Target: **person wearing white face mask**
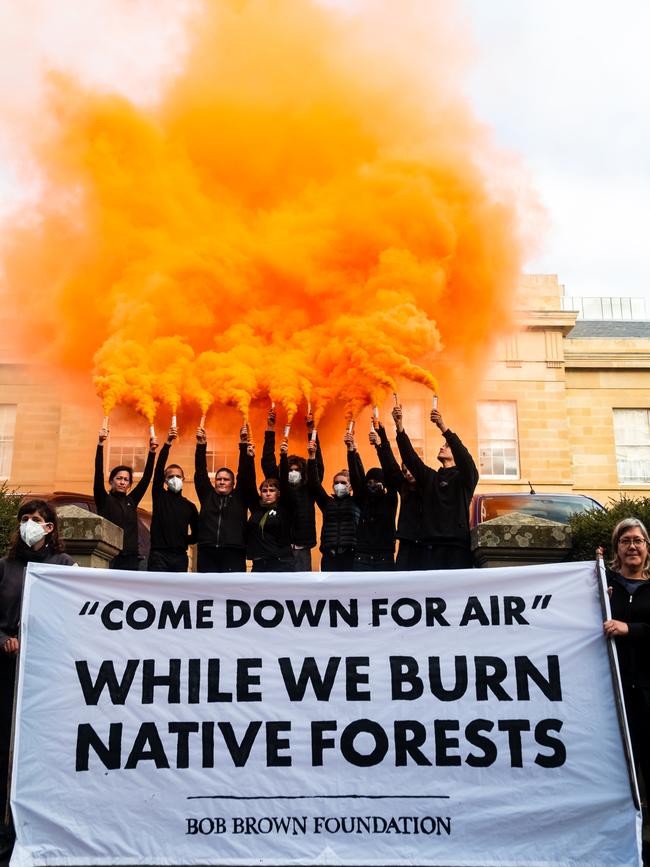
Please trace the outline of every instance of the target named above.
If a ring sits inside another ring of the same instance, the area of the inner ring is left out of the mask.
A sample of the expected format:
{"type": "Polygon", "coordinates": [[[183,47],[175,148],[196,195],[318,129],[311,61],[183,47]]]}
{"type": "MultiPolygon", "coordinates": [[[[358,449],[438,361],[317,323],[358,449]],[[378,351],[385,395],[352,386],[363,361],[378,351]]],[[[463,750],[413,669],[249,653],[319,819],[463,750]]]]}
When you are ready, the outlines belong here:
{"type": "Polygon", "coordinates": [[[309,458],[307,462],[307,478],[309,488],[323,515],[320,544],[322,572],[339,571],[352,571],[357,539],[357,530],[360,514],[360,507],[352,495],[348,470],[342,470],[333,476],[333,496],[326,492],[319,477],[316,456],[316,443],[309,442],[308,446],[309,458]]]}
{"type": "Polygon", "coordinates": [[[170,449],[178,434],[176,427],[171,427],[166,441],[160,451],[153,476],[152,495],[151,546],[148,563],[148,572],[186,572],[188,568],[188,558],[187,549],[189,544],[194,544],[198,530],[199,515],[196,505],[182,495],[184,476],[182,468],[177,464],[166,465],[170,449]]]}
{"type": "Polygon", "coordinates": [[[22,504],[18,512],[17,523],[6,557],[0,559],[0,853],[10,848],[13,840],[12,827],[3,824],[6,804],[9,750],[17,656],[20,647],[19,624],[25,569],[29,562],[53,563],[63,565],[74,565],[73,559],[63,552],[63,546],[59,538],[57,515],[53,507],[43,500],[31,500],[22,504]]]}

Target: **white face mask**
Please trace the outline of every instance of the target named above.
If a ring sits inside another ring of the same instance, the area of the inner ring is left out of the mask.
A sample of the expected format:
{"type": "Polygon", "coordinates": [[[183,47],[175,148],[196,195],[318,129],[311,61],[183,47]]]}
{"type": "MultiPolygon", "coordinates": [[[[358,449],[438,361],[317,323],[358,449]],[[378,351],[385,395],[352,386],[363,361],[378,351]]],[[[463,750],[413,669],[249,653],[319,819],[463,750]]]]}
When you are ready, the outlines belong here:
{"type": "Polygon", "coordinates": [[[178,493],[182,490],[183,484],[183,479],[177,476],[172,476],[167,479],[167,485],[168,489],[174,493],[178,493]]]}
{"type": "Polygon", "coordinates": [[[32,547],[44,538],[46,534],[46,530],[44,528],[48,524],[43,524],[35,521],[30,519],[20,524],[20,534],[24,543],[30,547],[32,547]]]}
{"type": "Polygon", "coordinates": [[[348,494],[348,488],[347,484],[343,483],[337,483],[333,485],[334,492],[337,497],[342,497],[348,494]]]}
{"type": "Polygon", "coordinates": [[[300,483],[302,477],[300,472],[296,470],[290,470],[288,473],[288,480],[290,485],[296,485],[300,483]]]}

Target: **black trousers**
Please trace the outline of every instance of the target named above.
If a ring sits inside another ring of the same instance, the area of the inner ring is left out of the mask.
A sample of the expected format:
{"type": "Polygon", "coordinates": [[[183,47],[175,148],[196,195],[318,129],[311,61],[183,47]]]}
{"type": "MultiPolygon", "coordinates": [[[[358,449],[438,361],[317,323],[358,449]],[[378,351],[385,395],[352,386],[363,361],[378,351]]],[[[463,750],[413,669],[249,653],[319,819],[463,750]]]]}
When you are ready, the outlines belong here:
{"type": "Polygon", "coordinates": [[[295,561],[292,555],[284,557],[273,557],[257,558],[252,561],[252,572],[258,573],[291,572],[295,572],[295,561]]]}
{"type": "Polygon", "coordinates": [[[197,565],[197,571],[200,573],[223,573],[246,572],[246,561],[244,549],[210,546],[199,546],[198,550],[197,565]]]}
{"type": "Polygon", "coordinates": [[[14,701],[14,690],[16,677],[17,655],[0,653],[0,830],[8,831],[4,821],[8,798],[9,759],[10,749],[11,730],[14,701]]]}
{"type": "Polygon", "coordinates": [[[381,553],[373,554],[357,552],[354,556],[353,563],[353,571],[389,571],[394,570],[395,566],[393,553],[381,553]]]}
{"type": "Polygon", "coordinates": [[[396,564],[397,569],[404,571],[425,570],[450,570],[474,568],[471,551],[467,545],[442,545],[433,543],[429,544],[421,543],[408,540],[400,540],[396,564]]]}
{"type": "Polygon", "coordinates": [[[625,705],[636,768],[643,780],[646,793],[646,800],[649,796],[650,784],[650,743],[649,739],[650,723],[650,688],[643,688],[627,686],[623,691],[625,705]]]}
{"type": "Polygon", "coordinates": [[[140,558],[138,554],[126,552],[120,552],[110,561],[109,568],[112,569],[132,571],[138,571],[140,568],[140,558]]]}
{"type": "Polygon", "coordinates": [[[321,560],[321,566],[320,568],[322,572],[338,572],[353,571],[354,557],[355,551],[352,549],[338,553],[323,552],[321,560]]]}
{"type": "Polygon", "coordinates": [[[168,549],[151,549],[148,561],[148,571],[153,572],[187,572],[188,568],[188,556],[186,551],[176,551],[168,549]]]}

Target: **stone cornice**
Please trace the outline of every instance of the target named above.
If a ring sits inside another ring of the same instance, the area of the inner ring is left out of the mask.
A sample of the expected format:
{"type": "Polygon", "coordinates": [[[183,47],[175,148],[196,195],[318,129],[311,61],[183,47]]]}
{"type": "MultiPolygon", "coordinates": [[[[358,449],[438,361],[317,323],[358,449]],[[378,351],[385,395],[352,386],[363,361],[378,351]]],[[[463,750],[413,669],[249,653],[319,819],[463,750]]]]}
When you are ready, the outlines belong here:
{"type": "Polygon", "coordinates": [[[520,327],[526,330],[546,330],[559,329],[565,337],[574,327],[577,319],[577,313],[573,311],[547,310],[520,310],[517,311],[517,320],[520,327]]]}

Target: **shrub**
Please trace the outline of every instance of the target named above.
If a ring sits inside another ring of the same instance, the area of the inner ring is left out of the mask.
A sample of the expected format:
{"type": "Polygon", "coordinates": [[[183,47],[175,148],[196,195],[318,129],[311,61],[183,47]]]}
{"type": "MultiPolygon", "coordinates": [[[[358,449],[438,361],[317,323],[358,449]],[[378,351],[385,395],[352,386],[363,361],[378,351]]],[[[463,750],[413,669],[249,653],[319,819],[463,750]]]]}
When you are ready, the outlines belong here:
{"type": "Polygon", "coordinates": [[[9,489],[7,483],[3,482],[0,486],[0,556],[4,556],[8,547],[11,535],[16,525],[16,518],[19,506],[22,499],[22,495],[9,489]]]}
{"type": "Polygon", "coordinates": [[[598,546],[602,546],[605,551],[605,561],[609,562],[612,556],[611,545],[611,537],[613,529],[618,522],[624,518],[633,517],[637,518],[643,522],[646,528],[650,528],[650,497],[634,498],[623,495],[617,500],[611,500],[604,510],[595,509],[572,516],[570,525],[572,534],[572,560],[592,560],[595,556],[595,551],[598,546]]]}

